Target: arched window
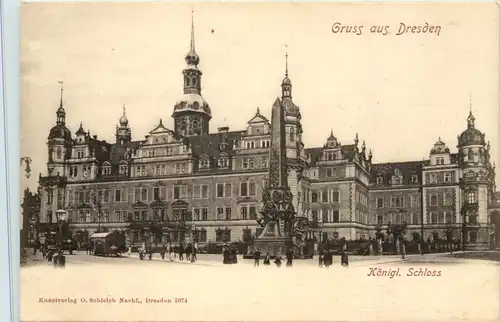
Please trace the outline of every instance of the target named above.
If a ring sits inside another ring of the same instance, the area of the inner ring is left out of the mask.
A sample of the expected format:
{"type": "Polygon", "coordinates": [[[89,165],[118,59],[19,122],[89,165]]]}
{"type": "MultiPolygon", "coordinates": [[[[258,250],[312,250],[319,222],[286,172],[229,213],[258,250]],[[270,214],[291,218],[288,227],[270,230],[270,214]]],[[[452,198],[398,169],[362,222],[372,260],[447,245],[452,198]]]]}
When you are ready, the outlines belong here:
{"type": "Polygon", "coordinates": [[[296,129],[292,128],[290,130],[290,142],[294,142],[295,140],[295,130],[296,129]]]}
{"type": "Polygon", "coordinates": [[[58,146],[56,150],[57,158],[60,159],[62,154],[60,146],[59,148],[58,146]]]}
{"type": "Polygon", "coordinates": [[[197,82],[197,81],[196,77],[193,77],[192,80],[192,85],[195,86],[196,86],[197,82]]]}

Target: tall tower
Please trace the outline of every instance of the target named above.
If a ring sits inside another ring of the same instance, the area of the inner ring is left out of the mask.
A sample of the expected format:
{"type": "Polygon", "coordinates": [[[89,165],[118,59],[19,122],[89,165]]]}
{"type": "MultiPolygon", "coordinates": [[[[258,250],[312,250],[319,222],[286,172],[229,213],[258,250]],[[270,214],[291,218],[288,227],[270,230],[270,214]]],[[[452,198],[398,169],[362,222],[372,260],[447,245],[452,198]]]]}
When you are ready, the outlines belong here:
{"type": "Polygon", "coordinates": [[[116,130],[116,143],[124,145],[122,144],[130,143],[131,141],[131,130],[128,124],[129,124],[126,114],[125,103],[123,106],[123,114],[119,120],[119,125],[117,125],[116,130]]]}
{"type": "Polygon", "coordinates": [[[461,209],[462,219],[465,223],[464,233],[466,242],[470,248],[477,247],[486,247],[489,243],[488,200],[488,194],[494,184],[491,174],[492,168],[490,163],[489,146],[485,141],[485,134],[481,133],[475,126],[475,118],[471,111],[467,119],[467,129],[458,136],[459,163],[461,174],[462,172],[460,183],[463,203],[461,209]]]}
{"type": "Polygon", "coordinates": [[[175,104],[173,113],[175,132],[182,136],[186,136],[205,135],[209,133],[209,122],[211,118],[211,111],[209,105],[201,95],[201,79],[202,73],[198,68],[200,59],[195,50],[194,27],[194,18],[192,14],[191,37],[190,50],[185,58],[187,66],[183,71],[184,85],[184,96],[175,104]]]}
{"type": "Polygon", "coordinates": [[[61,86],[60,103],[56,113],[56,125],[50,130],[47,142],[48,148],[48,157],[47,168],[49,176],[58,174],[65,177],[65,161],[71,150],[72,139],[70,130],[65,126],[65,119],[66,113],[63,104],[63,81],[58,82],[61,86]]]}

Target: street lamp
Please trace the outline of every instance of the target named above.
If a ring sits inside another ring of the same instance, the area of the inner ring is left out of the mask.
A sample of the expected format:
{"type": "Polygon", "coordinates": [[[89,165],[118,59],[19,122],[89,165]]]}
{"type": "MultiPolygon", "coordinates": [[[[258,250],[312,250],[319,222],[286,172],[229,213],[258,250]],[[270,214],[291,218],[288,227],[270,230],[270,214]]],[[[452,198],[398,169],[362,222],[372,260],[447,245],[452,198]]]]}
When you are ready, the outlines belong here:
{"type": "Polygon", "coordinates": [[[30,163],[31,165],[32,161],[31,158],[27,157],[24,157],[20,158],[20,164],[22,167],[23,163],[26,165],[25,170],[25,174],[26,178],[30,178],[31,174],[30,163]]]}
{"type": "Polygon", "coordinates": [[[194,253],[195,247],[194,242],[195,244],[194,237],[194,232],[196,227],[194,222],[193,221],[191,228],[191,239],[192,245],[191,258],[191,262],[195,262],[195,258],[194,253]]]}
{"type": "Polygon", "coordinates": [[[60,209],[56,211],[57,218],[59,226],[60,236],[60,253],[58,256],[59,266],[63,266],[65,265],[64,254],[63,256],[64,251],[63,246],[63,225],[66,221],[68,216],[66,210],[64,210],[60,209]]]}

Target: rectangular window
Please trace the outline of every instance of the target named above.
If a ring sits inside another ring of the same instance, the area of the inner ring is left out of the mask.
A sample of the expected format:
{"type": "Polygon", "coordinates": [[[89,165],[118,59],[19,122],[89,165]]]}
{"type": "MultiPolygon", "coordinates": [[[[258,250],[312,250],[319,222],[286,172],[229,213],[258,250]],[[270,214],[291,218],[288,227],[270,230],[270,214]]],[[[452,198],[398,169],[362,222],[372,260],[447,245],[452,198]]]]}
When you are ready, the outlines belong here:
{"type": "Polygon", "coordinates": [[[438,217],[437,212],[431,212],[431,223],[434,224],[438,223],[438,217]]]}
{"type": "Polygon", "coordinates": [[[178,186],[174,186],[174,199],[186,199],[187,197],[187,187],[184,185],[180,185],[178,186]]]}
{"type": "Polygon", "coordinates": [[[334,223],[338,223],[340,221],[340,217],[339,210],[334,210],[333,213],[333,221],[334,223]]]}
{"type": "Polygon", "coordinates": [[[231,197],[232,195],[232,187],[231,183],[226,183],[225,186],[225,197],[231,197]]]}
{"type": "Polygon", "coordinates": [[[438,204],[438,198],[436,194],[431,194],[430,197],[430,206],[437,206],[438,204]]]}
{"type": "Polygon", "coordinates": [[[430,174],[430,183],[432,184],[436,184],[437,182],[437,175],[435,174],[430,174]]]}
{"type": "Polygon", "coordinates": [[[220,198],[224,197],[224,184],[220,183],[217,183],[217,197],[220,198]]]}
{"type": "Polygon", "coordinates": [[[438,223],[440,224],[444,223],[445,216],[443,212],[442,214],[441,211],[438,215],[438,223]]]}
{"type": "Polygon", "coordinates": [[[413,214],[412,215],[412,224],[420,224],[420,219],[421,215],[419,213],[415,213],[413,214]]]}
{"type": "Polygon", "coordinates": [[[332,191],[332,202],[336,203],[340,202],[340,192],[338,191],[332,191]]]}
{"type": "Polygon", "coordinates": [[[444,182],[448,183],[451,182],[451,173],[447,172],[445,172],[444,175],[444,182]]]}
{"type": "Polygon", "coordinates": [[[318,202],[318,193],[314,191],[313,190],[311,198],[311,202],[314,203],[318,202]]]}
{"type": "Polygon", "coordinates": [[[154,187],[153,190],[153,200],[160,200],[161,197],[160,192],[160,188],[158,187],[154,187]]]}
{"type": "Polygon", "coordinates": [[[256,187],[255,182],[251,181],[248,184],[249,196],[255,196],[256,194],[256,187]]]}
{"type": "Polygon", "coordinates": [[[206,221],[207,219],[208,221],[208,208],[202,208],[202,220],[206,221]]]}
{"type": "Polygon", "coordinates": [[[405,206],[404,203],[404,197],[391,197],[391,207],[396,208],[400,208],[405,206]]]}
{"type": "Polygon", "coordinates": [[[328,202],[328,191],[324,190],[320,193],[322,193],[322,202],[328,202]]]}
{"type": "Polygon", "coordinates": [[[227,220],[231,220],[232,218],[232,209],[230,207],[226,207],[225,211],[226,211],[225,215],[225,219],[227,220]]]}
{"type": "Polygon", "coordinates": [[[410,200],[410,205],[411,207],[415,207],[419,206],[419,202],[418,195],[411,195],[410,200]]]}
{"type": "Polygon", "coordinates": [[[246,196],[248,195],[247,186],[248,188],[247,183],[247,182],[241,182],[240,185],[240,196],[246,196]]]}
{"type": "Polygon", "coordinates": [[[250,218],[248,219],[255,220],[257,219],[257,207],[255,206],[250,206],[249,208],[249,212],[250,218]]]}
{"type": "Polygon", "coordinates": [[[445,192],[443,196],[444,198],[444,205],[448,205],[446,206],[452,205],[453,201],[453,197],[452,193],[448,192],[445,192]]]}
{"type": "Polygon", "coordinates": [[[382,215],[378,215],[377,218],[377,223],[379,224],[383,224],[383,216],[382,215]]]}
{"type": "Polygon", "coordinates": [[[452,213],[450,212],[445,212],[445,223],[449,224],[454,223],[452,219],[452,213]]]}
{"type": "Polygon", "coordinates": [[[314,222],[318,222],[318,215],[316,210],[313,210],[312,213],[312,221],[314,222]]]}
{"type": "Polygon", "coordinates": [[[201,185],[201,198],[206,199],[208,198],[208,185],[201,185]]]}
{"type": "Polygon", "coordinates": [[[475,192],[468,192],[467,195],[467,199],[468,203],[475,203],[476,201],[476,199],[475,192]]]}
{"type": "Polygon", "coordinates": [[[222,220],[226,219],[224,217],[224,208],[222,207],[218,207],[217,210],[217,220],[222,220]]]}
{"type": "Polygon", "coordinates": [[[193,211],[193,219],[194,221],[198,221],[200,220],[200,216],[201,210],[200,208],[194,208],[193,211]]]}
{"type": "Polygon", "coordinates": [[[383,198],[377,198],[377,208],[382,208],[384,207],[383,198]]]}
{"type": "Polygon", "coordinates": [[[193,199],[197,199],[201,197],[201,189],[200,185],[193,185],[193,190],[192,197],[193,199]]]}
{"type": "Polygon", "coordinates": [[[248,218],[248,210],[247,206],[243,205],[242,205],[240,209],[240,218],[243,220],[247,220],[248,218]]]}
{"type": "Polygon", "coordinates": [[[115,192],[115,202],[120,202],[124,201],[123,195],[122,194],[122,190],[120,189],[116,189],[115,192]]]}
{"type": "Polygon", "coordinates": [[[329,222],[328,213],[329,212],[325,209],[322,209],[322,221],[325,222],[329,222]]]}

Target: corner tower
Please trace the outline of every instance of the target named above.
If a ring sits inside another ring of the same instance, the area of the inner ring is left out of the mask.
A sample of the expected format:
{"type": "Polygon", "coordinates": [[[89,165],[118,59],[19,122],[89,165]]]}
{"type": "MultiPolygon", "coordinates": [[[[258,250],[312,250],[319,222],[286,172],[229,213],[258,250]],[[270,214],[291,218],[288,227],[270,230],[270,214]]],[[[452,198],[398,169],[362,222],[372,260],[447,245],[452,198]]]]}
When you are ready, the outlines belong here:
{"type": "Polygon", "coordinates": [[[182,136],[208,135],[209,131],[209,122],[211,118],[211,111],[209,105],[201,95],[201,79],[202,73],[198,68],[200,59],[195,50],[194,25],[194,18],[192,14],[191,38],[190,49],[185,58],[187,65],[183,71],[184,85],[184,96],[175,104],[173,113],[175,132],[182,136]]]}

